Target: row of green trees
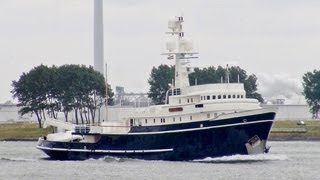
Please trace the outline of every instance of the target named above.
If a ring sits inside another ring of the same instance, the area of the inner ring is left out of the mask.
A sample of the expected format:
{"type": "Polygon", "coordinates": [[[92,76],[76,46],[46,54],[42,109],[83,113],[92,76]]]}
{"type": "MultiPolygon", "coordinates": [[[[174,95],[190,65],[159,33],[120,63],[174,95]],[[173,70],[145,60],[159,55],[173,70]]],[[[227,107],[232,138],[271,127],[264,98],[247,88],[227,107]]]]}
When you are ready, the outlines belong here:
{"type": "MultiPolygon", "coordinates": [[[[41,127],[42,121],[48,115],[52,118],[57,118],[58,112],[64,112],[65,120],[68,121],[68,115],[70,112],[74,112],[76,123],[89,123],[90,119],[94,123],[97,118],[97,111],[98,113],[98,121],[100,121],[99,117],[100,109],[104,103],[105,105],[106,90],[105,81],[103,75],[96,71],[91,67],[87,67],[83,65],[65,65],[58,67],[54,66],[50,67],[43,65],[41,65],[34,68],[27,73],[23,73],[20,77],[18,81],[12,81],[13,90],[11,92],[14,98],[18,98],[18,106],[22,107],[19,112],[22,115],[29,113],[35,114],[39,123],[39,127],[41,127]]],[[[108,84],[108,104],[113,104],[113,92],[108,84]]]]}
{"type": "MultiPolygon", "coordinates": [[[[172,79],[174,78],[175,71],[174,66],[161,65],[157,67],[153,67],[150,77],[148,80],[150,87],[148,95],[152,100],[155,104],[165,104],[165,96],[168,89],[169,91],[169,83],[172,83],[172,79]]],[[[303,94],[305,97],[310,108],[310,112],[313,114],[313,118],[319,118],[320,106],[320,70],[314,70],[314,71],[305,73],[303,77],[303,94]]],[[[247,75],[246,71],[237,66],[233,66],[228,68],[229,76],[230,83],[238,82],[238,78],[241,83],[244,83],[244,87],[246,92],[247,98],[253,98],[258,100],[262,103],[264,101],[261,95],[257,91],[257,78],[255,74],[247,75]]],[[[222,78],[226,76],[227,69],[220,66],[217,67],[211,66],[207,68],[195,68],[193,73],[189,74],[190,85],[194,85],[197,80],[197,84],[220,83],[222,78]]]]}
{"type": "MultiPolygon", "coordinates": [[[[237,66],[233,66],[227,69],[220,66],[217,67],[211,66],[207,68],[195,68],[193,74],[192,72],[189,76],[190,85],[194,85],[196,81],[198,85],[202,84],[215,83],[220,83],[222,78],[224,79],[228,70],[229,75],[229,83],[235,83],[239,81],[240,83],[244,83],[244,87],[248,98],[253,98],[257,99],[261,102],[263,102],[263,98],[257,91],[257,78],[254,74],[248,75],[246,71],[237,66]]],[[[157,67],[153,67],[152,72],[151,70],[151,75],[148,81],[150,88],[148,95],[152,100],[155,104],[164,104],[165,100],[165,96],[168,89],[169,91],[169,83],[172,83],[172,79],[174,78],[175,71],[174,66],[161,65],[157,67]]]]}
{"type": "MultiPolygon", "coordinates": [[[[104,77],[98,72],[94,71],[92,67],[76,65],[65,65],[58,67],[54,66],[50,67],[41,65],[34,68],[27,73],[23,73],[18,80],[12,83],[13,88],[12,92],[14,97],[18,99],[18,106],[22,107],[19,114],[23,115],[30,112],[36,115],[41,128],[42,121],[48,115],[52,118],[57,118],[58,112],[63,112],[65,116],[65,120],[68,121],[68,114],[73,111],[76,123],[89,123],[90,119],[94,123],[97,118],[100,122],[100,110],[103,104],[105,104],[106,90],[104,77]]],[[[189,75],[190,84],[194,85],[197,80],[197,84],[220,83],[221,79],[225,77],[228,70],[230,83],[240,82],[244,83],[244,87],[248,98],[254,98],[263,103],[263,98],[257,91],[257,77],[253,74],[247,75],[246,71],[237,66],[234,66],[227,69],[220,66],[217,67],[211,66],[207,68],[195,68],[195,71],[189,75]]],[[[169,90],[169,85],[174,77],[174,66],[161,65],[152,69],[150,77],[148,81],[150,85],[150,89],[148,95],[155,104],[164,104],[166,92],[169,90]]],[[[315,70],[312,72],[307,72],[303,77],[304,94],[314,118],[319,118],[320,104],[320,71],[315,70]]],[[[114,93],[108,84],[108,104],[112,106],[114,93]]]]}

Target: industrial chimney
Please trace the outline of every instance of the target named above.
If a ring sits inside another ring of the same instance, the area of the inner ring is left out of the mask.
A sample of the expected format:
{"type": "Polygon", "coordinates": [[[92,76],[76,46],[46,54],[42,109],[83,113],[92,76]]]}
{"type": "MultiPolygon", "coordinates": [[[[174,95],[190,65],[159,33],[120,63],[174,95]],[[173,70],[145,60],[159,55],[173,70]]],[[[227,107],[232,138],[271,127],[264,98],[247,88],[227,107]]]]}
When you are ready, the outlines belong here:
{"type": "Polygon", "coordinates": [[[103,33],[103,0],[94,0],[94,69],[104,75],[104,51],[104,47],[103,38],[104,40],[103,33]]]}

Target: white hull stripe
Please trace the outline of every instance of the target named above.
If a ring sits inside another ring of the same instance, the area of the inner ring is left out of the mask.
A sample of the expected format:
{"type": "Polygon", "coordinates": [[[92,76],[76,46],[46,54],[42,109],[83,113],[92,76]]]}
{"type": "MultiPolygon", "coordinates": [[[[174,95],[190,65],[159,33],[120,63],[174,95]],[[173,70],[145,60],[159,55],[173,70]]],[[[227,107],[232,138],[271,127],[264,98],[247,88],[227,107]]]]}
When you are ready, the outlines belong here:
{"type": "MultiPolygon", "coordinates": [[[[134,132],[126,134],[118,134],[121,135],[136,135],[153,134],[160,134],[171,133],[182,132],[195,131],[211,129],[227,127],[236,126],[246,125],[251,124],[255,124],[267,122],[272,122],[275,120],[259,120],[261,121],[246,122],[230,124],[214,126],[205,127],[193,128],[188,129],[174,130],[165,131],[149,132],[134,132]]],[[[114,135],[113,133],[112,135],[114,135]]]]}
{"type": "Polygon", "coordinates": [[[83,152],[100,153],[147,153],[164,152],[170,152],[174,150],[172,149],[163,149],[145,150],[100,150],[82,149],[76,149],[58,148],[54,148],[39,146],[37,146],[37,148],[42,150],[59,151],[76,152],[83,152]]]}

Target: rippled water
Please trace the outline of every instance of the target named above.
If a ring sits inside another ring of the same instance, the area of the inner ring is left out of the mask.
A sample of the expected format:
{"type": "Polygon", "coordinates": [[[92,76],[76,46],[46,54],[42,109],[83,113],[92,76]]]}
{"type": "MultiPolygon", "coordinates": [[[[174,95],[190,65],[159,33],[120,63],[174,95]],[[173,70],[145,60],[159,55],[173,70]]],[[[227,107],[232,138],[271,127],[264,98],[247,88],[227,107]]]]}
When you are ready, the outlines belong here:
{"type": "Polygon", "coordinates": [[[141,160],[122,159],[107,157],[97,160],[75,161],[58,161],[48,160],[46,155],[35,148],[37,142],[0,142],[0,179],[229,179],[292,179],[320,179],[320,142],[309,142],[296,141],[292,142],[268,142],[271,147],[269,154],[249,156],[250,155],[239,155],[217,158],[207,158],[190,162],[145,161],[141,160]]]}

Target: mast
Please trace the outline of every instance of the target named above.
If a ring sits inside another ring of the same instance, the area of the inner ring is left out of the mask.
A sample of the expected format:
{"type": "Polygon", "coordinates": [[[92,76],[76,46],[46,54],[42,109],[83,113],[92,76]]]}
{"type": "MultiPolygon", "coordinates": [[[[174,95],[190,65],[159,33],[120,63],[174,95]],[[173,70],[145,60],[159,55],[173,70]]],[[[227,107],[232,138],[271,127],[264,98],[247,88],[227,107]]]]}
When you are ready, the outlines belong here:
{"type": "Polygon", "coordinates": [[[175,17],[169,20],[168,24],[168,28],[172,31],[165,33],[171,35],[171,39],[166,43],[166,48],[169,52],[162,54],[163,55],[168,55],[168,59],[172,59],[175,60],[175,73],[174,88],[183,88],[189,86],[190,86],[189,81],[188,75],[192,72],[192,68],[190,67],[189,66],[189,59],[196,58],[198,57],[193,57],[194,54],[199,54],[196,52],[190,52],[193,50],[193,46],[192,41],[185,38],[183,29],[182,24],[184,22],[184,18],[182,16],[180,17],[175,17]]]}

